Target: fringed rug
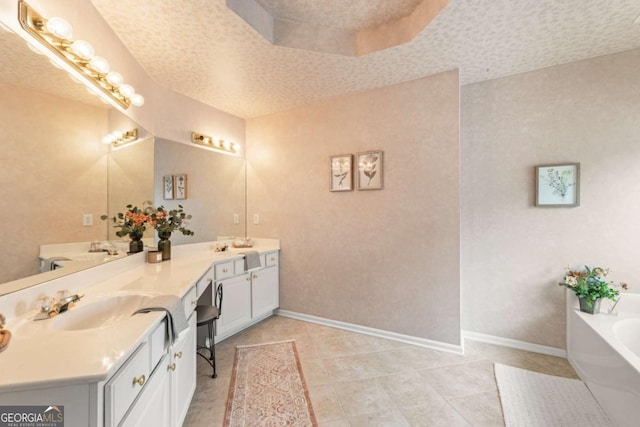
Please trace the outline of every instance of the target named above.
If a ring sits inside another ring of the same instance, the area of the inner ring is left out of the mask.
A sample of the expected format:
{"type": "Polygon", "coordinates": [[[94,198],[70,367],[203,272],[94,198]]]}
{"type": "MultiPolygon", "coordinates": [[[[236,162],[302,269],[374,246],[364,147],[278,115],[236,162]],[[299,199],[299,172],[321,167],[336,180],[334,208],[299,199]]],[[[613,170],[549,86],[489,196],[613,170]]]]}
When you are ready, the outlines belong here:
{"type": "Polygon", "coordinates": [[[295,340],[250,346],[238,346],[236,350],[233,370],[225,414],[224,426],[234,427],[239,426],[247,427],[260,426],[276,427],[283,426],[293,426],[298,427],[317,426],[307,387],[303,375],[295,343],[295,340]]]}
{"type": "Polygon", "coordinates": [[[557,426],[604,427],[612,425],[603,411],[584,383],[580,380],[565,378],[543,374],[499,364],[495,364],[495,373],[506,426],[511,427],[553,427],[557,426]]]}

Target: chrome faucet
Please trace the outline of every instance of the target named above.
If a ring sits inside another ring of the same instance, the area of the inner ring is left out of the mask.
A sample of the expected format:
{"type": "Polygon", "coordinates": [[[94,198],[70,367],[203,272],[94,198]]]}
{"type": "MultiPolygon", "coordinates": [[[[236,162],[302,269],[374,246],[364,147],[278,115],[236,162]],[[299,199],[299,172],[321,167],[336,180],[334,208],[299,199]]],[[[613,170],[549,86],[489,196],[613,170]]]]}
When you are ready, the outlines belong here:
{"type": "Polygon", "coordinates": [[[50,318],[63,313],[74,306],[76,302],[80,300],[84,295],[81,293],[71,295],[67,295],[69,291],[62,291],[63,296],[57,303],[54,298],[53,300],[43,296],[41,304],[40,311],[35,317],[34,320],[42,320],[50,318]]]}

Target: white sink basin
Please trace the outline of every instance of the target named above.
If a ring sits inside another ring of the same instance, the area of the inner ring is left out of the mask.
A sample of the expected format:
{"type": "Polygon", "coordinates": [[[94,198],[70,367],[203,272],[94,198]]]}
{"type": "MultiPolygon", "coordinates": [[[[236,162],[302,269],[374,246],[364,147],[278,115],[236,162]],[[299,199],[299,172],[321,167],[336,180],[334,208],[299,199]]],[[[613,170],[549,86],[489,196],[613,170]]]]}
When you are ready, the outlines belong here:
{"type": "Polygon", "coordinates": [[[76,306],[52,319],[54,329],[73,331],[76,330],[83,330],[108,327],[118,322],[131,318],[131,315],[155,295],[149,294],[126,294],[106,297],[87,302],[80,300],[76,306]]]}

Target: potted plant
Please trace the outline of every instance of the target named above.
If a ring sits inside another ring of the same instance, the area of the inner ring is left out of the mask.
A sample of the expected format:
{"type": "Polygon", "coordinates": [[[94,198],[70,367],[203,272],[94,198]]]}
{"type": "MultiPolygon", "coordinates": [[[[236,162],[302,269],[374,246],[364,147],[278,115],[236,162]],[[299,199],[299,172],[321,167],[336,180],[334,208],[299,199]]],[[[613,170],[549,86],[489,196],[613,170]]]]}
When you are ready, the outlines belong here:
{"type": "Polygon", "coordinates": [[[183,206],[179,205],[177,209],[167,210],[164,206],[160,206],[152,211],[149,216],[149,224],[153,226],[158,233],[159,240],[158,244],[158,248],[162,253],[162,260],[168,260],[171,258],[171,243],[169,239],[173,231],[180,231],[183,235],[190,236],[196,234],[185,227],[186,223],[193,217],[184,212],[183,206]]]}
{"type": "Polygon", "coordinates": [[[130,204],[126,206],[127,210],[116,214],[112,219],[115,228],[121,228],[116,233],[117,236],[122,237],[129,235],[131,240],[129,246],[129,253],[135,253],[143,251],[143,243],[141,240],[151,213],[154,209],[149,202],[145,202],[142,209],[130,204]]]}
{"type": "MultiPolygon", "coordinates": [[[[559,283],[560,286],[565,286],[575,292],[580,304],[580,310],[587,313],[594,314],[599,313],[601,299],[606,298],[615,301],[621,291],[614,289],[614,282],[608,282],[605,278],[608,274],[610,270],[599,267],[590,268],[585,265],[583,270],[572,270],[567,267],[567,274],[563,282],[559,283]]],[[[620,287],[627,290],[627,283],[620,282],[620,287]]]]}

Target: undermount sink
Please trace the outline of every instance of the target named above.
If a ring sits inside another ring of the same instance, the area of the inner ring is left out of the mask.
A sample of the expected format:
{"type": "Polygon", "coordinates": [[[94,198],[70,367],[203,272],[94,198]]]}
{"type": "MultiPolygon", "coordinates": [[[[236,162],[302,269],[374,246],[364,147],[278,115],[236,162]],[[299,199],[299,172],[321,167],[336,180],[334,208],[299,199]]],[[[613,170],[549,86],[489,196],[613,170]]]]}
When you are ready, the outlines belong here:
{"type": "Polygon", "coordinates": [[[61,314],[52,319],[54,328],[57,329],[71,331],[83,330],[107,327],[124,320],[129,319],[134,312],[140,308],[155,295],[149,294],[127,294],[121,295],[109,296],[91,301],[79,301],[76,306],[61,314]]]}

